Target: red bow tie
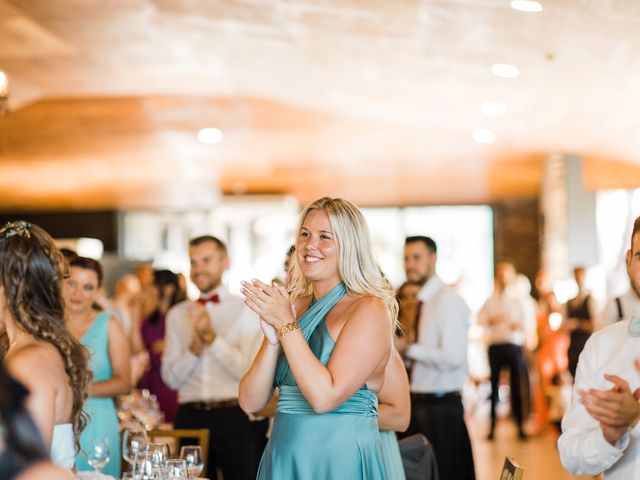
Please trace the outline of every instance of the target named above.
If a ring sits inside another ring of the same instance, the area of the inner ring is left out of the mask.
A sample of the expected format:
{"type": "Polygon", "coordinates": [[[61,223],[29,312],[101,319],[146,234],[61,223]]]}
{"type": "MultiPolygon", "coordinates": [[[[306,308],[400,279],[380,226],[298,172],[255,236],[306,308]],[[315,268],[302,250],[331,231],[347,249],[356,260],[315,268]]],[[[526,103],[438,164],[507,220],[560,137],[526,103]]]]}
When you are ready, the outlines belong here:
{"type": "Polygon", "coordinates": [[[203,305],[204,305],[208,302],[218,303],[220,302],[220,298],[218,294],[212,294],[211,296],[205,297],[201,297],[196,301],[203,305]]]}

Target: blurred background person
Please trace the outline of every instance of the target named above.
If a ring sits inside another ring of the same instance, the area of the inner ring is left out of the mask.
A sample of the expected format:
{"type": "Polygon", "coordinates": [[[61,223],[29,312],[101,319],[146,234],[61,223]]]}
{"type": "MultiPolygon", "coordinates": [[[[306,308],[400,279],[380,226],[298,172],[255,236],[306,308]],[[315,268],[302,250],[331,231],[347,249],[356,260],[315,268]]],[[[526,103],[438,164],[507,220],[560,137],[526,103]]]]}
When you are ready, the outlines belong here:
{"type": "Polygon", "coordinates": [[[109,306],[109,310],[121,323],[124,331],[127,336],[131,335],[134,325],[139,324],[140,310],[140,293],[141,289],[140,282],[136,276],[132,274],[127,274],[122,276],[115,282],[113,298],[109,306]]]}
{"type": "Polygon", "coordinates": [[[0,332],[8,337],[9,346],[3,361],[7,368],[30,392],[26,405],[37,425],[54,462],[67,469],[73,468],[78,439],[87,422],[82,410],[85,398],[85,389],[89,377],[88,362],[88,353],[66,329],[62,289],[65,267],[63,258],[49,235],[39,227],[25,222],[13,222],[0,229],[0,332]]]}
{"type": "Polygon", "coordinates": [[[92,306],[103,280],[102,265],[92,258],[78,257],[71,260],[69,275],[64,288],[68,328],[77,339],[91,351],[90,368],[93,373],[93,381],[88,387],[88,398],[84,408],[91,419],[81,436],[81,446],[84,452],[75,457],[78,471],[93,470],[85,456],[92,448],[92,443],[98,438],[104,437],[108,439],[111,455],[109,463],[103,468],[103,472],[116,477],[120,477],[120,438],[114,398],[118,395],[128,393],[131,387],[130,372],[130,343],[119,321],[108,313],[96,311],[92,306]]]}
{"type": "Polygon", "coordinates": [[[418,433],[425,435],[434,448],[440,478],[466,480],[475,478],[475,468],[471,444],[464,418],[464,409],[461,392],[468,377],[467,359],[468,347],[469,309],[462,297],[442,281],[436,272],[437,258],[437,245],[431,237],[413,236],[405,238],[404,261],[406,277],[409,282],[422,285],[417,297],[422,303],[415,329],[415,341],[406,348],[405,355],[412,363],[410,380],[411,390],[411,422],[405,436],[418,433]]]}
{"type": "Polygon", "coordinates": [[[408,345],[416,341],[417,324],[422,303],[418,298],[418,294],[421,288],[420,284],[407,281],[402,284],[398,289],[396,293],[396,297],[399,305],[398,322],[399,327],[394,338],[394,343],[397,350],[402,353],[408,345]]]}
{"type": "Polygon", "coordinates": [[[170,308],[183,300],[178,275],[168,270],[156,270],[154,274],[154,285],[157,295],[156,310],[141,323],[141,335],[144,347],[149,353],[149,367],[143,375],[139,383],[140,388],[146,388],[156,396],[166,421],[173,423],[178,405],[177,392],[166,385],[161,377],[161,365],[165,342],[166,316],[170,308]]]}
{"type": "Polygon", "coordinates": [[[587,341],[594,329],[596,317],[596,308],[595,301],[591,295],[590,291],[586,289],[585,284],[586,270],[582,267],[576,267],[573,272],[575,281],[578,288],[578,293],[565,304],[565,320],[564,327],[570,338],[570,342],[567,352],[568,368],[572,378],[575,378],[576,370],[579,357],[587,341]]]}
{"type": "Polygon", "coordinates": [[[496,410],[499,398],[500,375],[503,368],[508,368],[510,380],[510,393],[511,405],[518,431],[518,437],[523,440],[527,438],[524,428],[524,417],[522,403],[522,391],[521,384],[526,366],[524,362],[523,349],[527,336],[526,324],[536,322],[526,317],[531,313],[527,303],[523,298],[517,282],[516,269],[510,261],[501,261],[496,266],[494,292],[484,304],[478,314],[478,323],[484,327],[487,344],[489,345],[488,352],[491,375],[491,420],[489,432],[487,437],[490,441],[494,438],[497,416],[496,410]]]}

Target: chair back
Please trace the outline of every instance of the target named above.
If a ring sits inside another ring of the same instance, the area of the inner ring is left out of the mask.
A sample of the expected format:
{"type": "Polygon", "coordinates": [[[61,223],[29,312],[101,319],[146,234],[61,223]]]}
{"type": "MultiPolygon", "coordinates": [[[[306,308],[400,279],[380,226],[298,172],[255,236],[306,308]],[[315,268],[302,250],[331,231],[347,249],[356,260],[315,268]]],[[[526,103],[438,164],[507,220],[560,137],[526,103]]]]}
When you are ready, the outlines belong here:
{"type": "Polygon", "coordinates": [[[421,434],[414,434],[399,441],[399,447],[405,473],[406,480],[439,480],[436,457],[432,446],[425,436],[421,434]]]}
{"type": "Polygon", "coordinates": [[[519,465],[514,459],[510,457],[506,457],[501,473],[500,480],[523,480],[524,476],[524,468],[519,465]]]}
{"type": "Polygon", "coordinates": [[[204,466],[202,476],[206,476],[208,471],[208,460],[209,438],[210,433],[208,429],[154,429],[148,432],[149,441],[154,441],[157,439],[170,440],[168,443],[172,452],[173,457],[179,456],[180,452],[180,447],[184,445],[191,445],[195,444],[201,446],[204,466]]]}

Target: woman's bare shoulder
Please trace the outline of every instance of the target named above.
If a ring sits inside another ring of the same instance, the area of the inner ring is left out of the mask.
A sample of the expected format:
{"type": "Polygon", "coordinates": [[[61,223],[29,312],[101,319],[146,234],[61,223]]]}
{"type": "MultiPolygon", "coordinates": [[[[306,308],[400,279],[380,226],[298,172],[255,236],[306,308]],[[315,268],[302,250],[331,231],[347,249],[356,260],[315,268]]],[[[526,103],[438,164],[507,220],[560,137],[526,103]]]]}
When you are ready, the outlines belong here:
{"type": "Polygon", "coordinates": [[[377,297],[355,295],[351,297],[351,303],[348,309],[348,313],[352,315],[356,314],[379,315],[386,316],[386,307],[384,301],[377,297]]]}
{"type": "Polygon", "coordinates": [[[65,373],[64,364],[61,356],[56,347],[47,342],[36,342],[38,341],[26,345],[9,354],[6,358],[6,363],[9,370],[16,378],[21,379],[28,378],[32,380],[36,379],[41,380],[50,380],[54,378],[58,372],[61,375],[65,373]]]}

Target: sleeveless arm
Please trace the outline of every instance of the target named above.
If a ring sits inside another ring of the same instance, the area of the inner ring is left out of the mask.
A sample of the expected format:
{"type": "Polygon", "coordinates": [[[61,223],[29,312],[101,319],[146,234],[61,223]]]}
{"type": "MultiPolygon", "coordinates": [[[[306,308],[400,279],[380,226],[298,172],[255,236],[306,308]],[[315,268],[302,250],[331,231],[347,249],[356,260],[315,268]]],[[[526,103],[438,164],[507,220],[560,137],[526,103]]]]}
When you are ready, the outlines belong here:
{"type": "Polygon", "coordinates": [[[104,381],[92,383],[88,389],[89,396],[100,397],[113,397],[117,395],[128,393],[131,389],[130,368],[130,344],[119,321],[112,316],[108,321],[108,354],[112,369],[112,375],[110,379],[104,381]]]}
{"type": "Polygon", "coordinates": [[[386,365],[391,347],[392,337],[385,307],[380,300],[370,298],[363,298],[358,300],[346,321],[337,341],[333,352],[326,367],[317,359],[300,331],[296,330],[284,336],[281,341],[293,375],[302,393],[316,413],[323,413],[332,411],[348,399],[373,376],[382,364],[386,365]]]}
{"type": "Polygon", "coordinates": [[[411,407],[408,375],[401,357],[396,351],[392,351],[390,358],[385,371],[385,379],[384,384],[378,395],[379,400],[378,417],[379,430],[389,430],[401,432],[405,431],[409,425],[411,413],[411,407]]]}
{"type": "Polygon", "coordinates": [[[260,348],[249,370],[245,373],[240,382],[238,399],[241,407],[245,412],[253,414],[265,408],[273,396],[274,388],[274,379],[278,358],[280,353],[280,349],[279,345],[272,345],[264,338],[260,348]]]}

